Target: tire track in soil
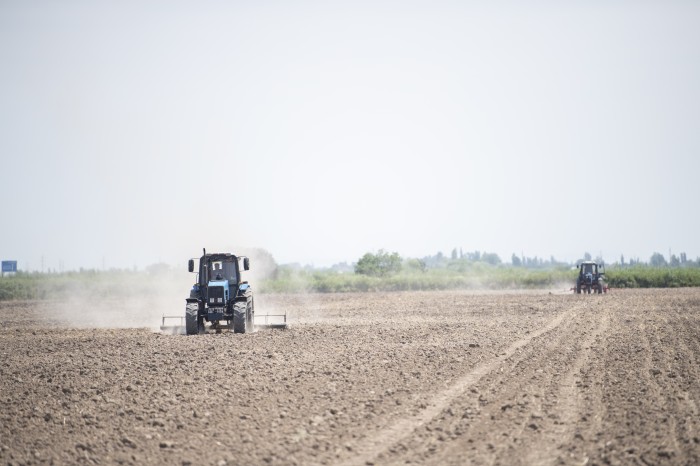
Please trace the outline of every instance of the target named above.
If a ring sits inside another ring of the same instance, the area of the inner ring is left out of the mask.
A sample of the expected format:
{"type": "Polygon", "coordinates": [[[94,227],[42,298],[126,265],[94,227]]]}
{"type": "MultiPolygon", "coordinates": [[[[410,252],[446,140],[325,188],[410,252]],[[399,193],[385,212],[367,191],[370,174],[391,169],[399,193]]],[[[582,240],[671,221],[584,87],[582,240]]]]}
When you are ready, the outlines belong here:
{"type": "MultiPolygon", "coordinates": [[[[665,374],[673,373],[673,369],[669,361],[665,360],[657,359],[654,356],[659,352],[654,349],[664,345],[663,341],[652,328],[648,328],[644,321],[639,327],[640,339],[644,348],[642,353],[644,364],[642,367],[646,372],[645,376],[652,371],[657,370],[656,368],[663,365],[665,374]]],[[[673,412],[671,404],[664,388],[658,381],[656,377],[652,377],[649,385],[651,394],[657,401],[662,411],[667,412],[673,412]]],[[[671,448],[675,451],[679,450],[677,426],[676,421],[673,416],[668,416],[667,420],[666,437],[670,443],[671,448]]],[[[668,320],[665,316],[660,316],[655,324],[657,325],[661,324],[662,328],[670,326],[668,320]]]]}
{"type": "Polygon", "coordinates": [[[340,464],[344,465],[373,464],[381,454],[408,436],[418,428],[430,422],[449,406],[452,401],[463,394],[483,377],[496,369],[506,360],[514,356],[519,350],[527,345],[533,340],[559,327],[565,320],[573,315],[575,311],[570,309],[553,318],[546,326],[513,343],[500,355],[480,365],[460,378],[448,388],[436,394],[425,404],[425,408],[410,417],[401,418],[382,430],[366,435],[364,444],[356,445],[351,449],[357,453],[353,458],[340,464]]]}
{"type": "MultiPolygon", "coordinates": [[[[619,297],[609,312],[611,321],[610,330],[605,337],[604,351],[593,353],[589,367],[585,368],[583,375],[594,393],[584,401],[586,411],[596,415],[580,421],[583,438],[571,444],[571,448],[584,454],[591,464],[700,464],[697,409],[693,400],[698,398],[698,371],[696,362],[698,351],[698,319],[692,313],[693,306],[682,301],[676,308],[660,299],[650,300],[644,291],[619,297]]],[[[646,293],[663,294],[658,289],[646,293]]],[[[686,292],[678,293],[681,299],[686,292]]]]}
{"type": "MultiPolygon", "coordinates": [[[[584,367],[588,366],[593,354],[597,349],[610,326],[610,313],[606,312],[599,321],[595,317],[586,319],[595,323],[594,329],[585,333],[587,337],[579,344],[577,354],[556,389],[557,394],[550,394],[550,397],[557,400],[556,413],[557,422],[549,429],[543,432],[537,441],[537,448],[532,448],[524,457],[523,464],[544,464],[551,463],[557,457],[559,463],[568,463],[585,464],[589,461],[588,457],[577,452],[571,445],[584,438],[578,423],[581,417],[585,418],[592,413],[601,413],[599,397],[592,399],[591,394],[587,392],[590,387],[581,377],[584,367]],[[591,402],[598,405],[598,409],[586,410],[584,406],[586,401],[591,402]]],[[[600,428],[600,416],[595,416],[594,425],[600,428]]]]}
{"type": "Polygon", "coordinates": [[[470,390],[476,395],[455,399],[453,405],[430,425],[416,433],[422,440],[422,445],[411,444],[410,451],[404,451],[403,460],[408,463],[420,454],[420,462],[434,464],[582,464],[587,457],[573,447],[580,434],[577,429],[578,420],[595,413],[584,409],[586,401],[591,398],[599,400],[599,396],[588,394],[590,385],[581,379],[582,370],[588,363],[608,329],[609,321],[600,314],[597,301],[581,301],[575,304],[573,315],[553,332],[540,337],[515,357],[509,358],[499,371],[492,372],[470,390]]]}

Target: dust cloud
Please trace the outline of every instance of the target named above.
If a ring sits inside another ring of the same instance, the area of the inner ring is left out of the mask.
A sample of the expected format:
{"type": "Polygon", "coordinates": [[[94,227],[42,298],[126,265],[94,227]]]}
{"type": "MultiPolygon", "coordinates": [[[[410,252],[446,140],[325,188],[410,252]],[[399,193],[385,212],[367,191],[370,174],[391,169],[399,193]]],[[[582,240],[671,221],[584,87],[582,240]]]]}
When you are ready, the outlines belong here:
{"type": "Polygon", "coordinates": [[[195,280],[195,275],[187,272],[168,268],[149,272],[123,273],[97,273],[69,283],[60,291],[60,297],[53,297],[51,292],[47,293],[48,299],[40,303],[40,308],[43,313],[58,325],[74,328],[145,328],[159,331],[163,315],[184,316],[185,308],[185,301],[195,280]]]}

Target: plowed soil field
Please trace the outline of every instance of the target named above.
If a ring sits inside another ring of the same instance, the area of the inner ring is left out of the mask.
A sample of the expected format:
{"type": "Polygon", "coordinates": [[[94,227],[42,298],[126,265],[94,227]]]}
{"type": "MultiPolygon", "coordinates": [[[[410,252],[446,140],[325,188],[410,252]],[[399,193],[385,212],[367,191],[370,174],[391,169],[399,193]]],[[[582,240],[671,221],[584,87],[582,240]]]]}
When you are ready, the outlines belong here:
{"type": "Polygon", "coordinates": [[[58,317],[47,303],[16,302],[0,304],[0,453],[2,464],[408,464],[700,464],[700,289],[616,291],[601,296],[540,292],[444,292],[263,296],[256,298],[256,311],[288,309],[294,326],[288,330],[263,330],[247,334],[166,335],[146,328],[77,328],[76,322],[58,317]]]}

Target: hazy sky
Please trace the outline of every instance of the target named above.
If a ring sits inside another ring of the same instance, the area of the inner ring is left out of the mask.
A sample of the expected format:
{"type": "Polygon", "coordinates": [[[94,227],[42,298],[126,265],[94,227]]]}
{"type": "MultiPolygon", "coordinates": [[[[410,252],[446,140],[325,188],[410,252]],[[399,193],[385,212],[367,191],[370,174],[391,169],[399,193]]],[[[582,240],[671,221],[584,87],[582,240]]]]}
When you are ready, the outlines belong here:
{"type": "Polygon", "coordinates": [[[2,195],[0,203],[0,259],[18,259],[20,268],[45,268],[112,267],[144,266],[159,261],[182,265],[202,249],[233,251],[240,247],[265,247],[280,262],[324,264],[357,260],[362,254],[382,248],[415,258],[459,248],[495,252],[508,262],[512,253],[574,261],[588,251],[611,262],[623,255],[647,260],[654,251],[700,257],[700,222],[695,205],[700,198],[700,1],[585,1],[249,1],[0,1],[0,148],[2,195]]]}

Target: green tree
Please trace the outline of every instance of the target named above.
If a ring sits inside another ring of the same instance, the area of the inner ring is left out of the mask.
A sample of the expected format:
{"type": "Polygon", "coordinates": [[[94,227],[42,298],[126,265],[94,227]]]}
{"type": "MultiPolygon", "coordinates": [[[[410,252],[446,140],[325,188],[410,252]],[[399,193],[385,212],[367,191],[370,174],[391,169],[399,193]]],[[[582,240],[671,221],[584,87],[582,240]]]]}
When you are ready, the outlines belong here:
{"type": "Polygon", "coordinates": [[[499,265],[501,262],[501,260],[497,253],[488,253],[484,252],[481,257],[481,260],[492,265],[499,265]]]}
{"type": "Polygon", "coordinates": [[[522,265],[521,259],[514,253],[513,252],[511,259],[512,265],[516,267],[518,267],[522,265]]]}
{"type": "Polygon", "coordinates": [[[365,275],[382,277],[388,275],[401,271],[402,260],[397,252],[389,253],[381,249],[376,254],[366,253],[363,257],[359,259],[355,267],[355,273],[365,275]]]}
{"type": "Polygon", "coordinates": [[[481,252],[477,250],[476,251],[467,253],[467,259],[470,261],[477,262],[481,260],[481,252]]]}
{"type": "Polygon", "coordinates": [[[667,264],[666,260],[662,254],[657,252],[654,252],[651,257],[650,260],[650,265],[655,267],[659,267],[666,266],[667,264]]]}
{"type": "Polygon", "coordinates": [[[418,259],[410,259],[406,261],[407,268],[417,270],[424,273],[427,269],[427,266],[424,260],[418,259]]]}

